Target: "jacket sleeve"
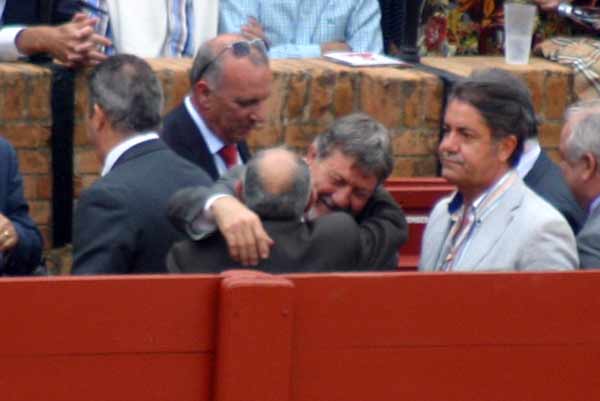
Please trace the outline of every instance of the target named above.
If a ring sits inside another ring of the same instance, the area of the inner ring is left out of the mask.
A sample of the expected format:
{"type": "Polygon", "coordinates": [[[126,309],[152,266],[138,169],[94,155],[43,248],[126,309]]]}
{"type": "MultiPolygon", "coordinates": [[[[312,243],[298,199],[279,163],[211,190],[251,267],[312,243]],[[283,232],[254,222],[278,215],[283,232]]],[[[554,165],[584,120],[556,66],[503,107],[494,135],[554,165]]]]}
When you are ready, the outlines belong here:
{"type": "Polygon", "coordinates": [[[202,238],[216,230],[216,226],[210,217],[204,213],[207,200],[214,196],[220,195],[235,196],[235,187],[236,181],[240,179],[244,171],[244,166],[237,166],[223,176],[210,187],[201,187],[203,186],[185,188],[178,191],[171,197],[167,207],[168,216],[171,222],[177,229],[191,238],[197,240],[202,238]]]}
{"type": "Polygon", "coordinates": [[[370,270],[388,270],[397,268],[397,256],[399,247],[408,240],[408,225],[403,211],[384,187],[378,187],[363,211],[356,219],[359,224],[361,248],[360,261],[361,266],[370,270]]]}
{"type": "Polygon", "coordinates": [[[23,194],[23,180],[18,170],[18,164],[15,152],[13,148],[7,145],[4,155],[9,161],[4,165],[8,167],[4,172],[6,181],[7,195],[3,212],[7,218],[11,221],[19,237],[17,245],[7,254],[2,273],[12,275],[23,275],[31,273],[41,262],[42,244],[42,237],[37,227],[28,214],[29,209],[23,194]]]}

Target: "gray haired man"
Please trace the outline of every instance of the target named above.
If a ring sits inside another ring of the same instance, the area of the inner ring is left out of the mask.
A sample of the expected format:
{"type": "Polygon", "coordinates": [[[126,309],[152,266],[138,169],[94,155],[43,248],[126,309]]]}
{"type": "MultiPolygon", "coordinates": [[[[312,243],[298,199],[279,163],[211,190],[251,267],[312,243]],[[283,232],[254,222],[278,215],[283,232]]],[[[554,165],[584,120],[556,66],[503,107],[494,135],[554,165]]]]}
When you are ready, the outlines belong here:
{"type": "MultiPolygon", "coordinates": [[[[260,261],[256,268],[271,273],[341,271],[354,270],[361,265],[361,259],[364,255],[359,227],[348,213],[336,212],[312,221],[305,221],[302,216],[311,203],[311,180],[308,165],[300,158],[288,150],[281,148],[273,148],[258,153],[247,165],[245,169],[240,167],[228,174],[221,182],[231,186],[249,209],[258,214],[268,234],[276,242],[269,257],[260,261]],[[234,177],[242,177],[234,182],[234,177]]],[[[175,244],[168,255],[167,266],[170,271],[180,273],[217,273],[227,268],[237,267],[241,265],[230,257],[226,240],[219,232],[198,241],[188,240],[175,244]]]]}
{"type": "MultiPolygon", "coordinates": [[[[336,211],[346,212],[359,224],[362,246],[361,267],[367,269],[392,269],[396,267],[396,256],[398,247],[407,240],[407,223],[402,210],[381,185],[391,172],[393,164],[390,136],[384,126],[365,114],[357,113],[337,119],[330,129],[318,136],[308,150],[306,158],[310,173],[315,202],[305,216],[312,220],[336,211]]],[[[232,195],[232,191],[228,191],[218,183],[211,191],[188,189],[179,192],[170,202],[169,213],[173,223],[197,240],[206,233],[205,220],[213,220],[227,241],[232,258],[246,265],[256,265],[260,259],[268,258],[271,247],[278,247],[262,227],[259,216],[234,197],[221,195],[232,195]]]]}
{"type": "Polygon", "coordinates": [[[575,104],[567,110],[565,122],[561,135],[559,148],[562,160],[561,165],[565,178],[575,197],[582,207],[588,211],[588,216],[576,239],[581,268],[600,268],[600,100],[596,99],[575,104]]]}
{"type": "Polygon", "coordinates": [[[89,81],[89,103],[88,134],[95,147],[99,159],[103,164],[102,177],[81,194],[76,211],[74,226],[74,261],[73,272],[77,274],[122,273],[155,273],[166,272],[165,256],[172,243],[183,238],[170,224],[166,215],[166,204],[171,195],[177,190],[190,185],[207,185],[211,183],[210,178],[199,168],[179,157],[162,142],[155,131],[159,125],[163,101],[163,95],[160,83],[149,65],[143,60],[134,56],[124,54],[111,57],[94,68],[89,81]]]}

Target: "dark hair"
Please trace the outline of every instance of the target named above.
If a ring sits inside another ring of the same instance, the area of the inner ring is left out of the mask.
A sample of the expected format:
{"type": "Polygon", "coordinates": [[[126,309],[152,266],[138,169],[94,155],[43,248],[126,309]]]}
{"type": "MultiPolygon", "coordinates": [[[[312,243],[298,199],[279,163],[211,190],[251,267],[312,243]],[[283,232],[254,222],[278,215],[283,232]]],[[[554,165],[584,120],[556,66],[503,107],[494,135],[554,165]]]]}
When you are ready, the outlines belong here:
{"type": "Polygon", "coordinates": [[[111,57],[94,67],[89,80],[89,97],[90,111],[95,104],[102,108],[114,129],[124,133],[129,132],[140,132],[158,129],[161,121],[161,113],[163,105],[163,93],[161,85],[153,71],[147,62],[135,56],[127,54],[120,54],[111,57]]]}
{"type": "Polygon", "coordinates": [[[513,135],[517,138],[517,145],[509,160],[510,164],[514,166],[518,163],[523,151],[524,143],[527,139],[537,137],[537,121],[530,94],[528,89],[522,80],[510,73],[499,69],[488,69],[474,72],[471,76],[456,83],[449,96],[449,101],[456,99],[468,103],[478,110],[490,129],[493,137],[499,139],[513,135]]]}

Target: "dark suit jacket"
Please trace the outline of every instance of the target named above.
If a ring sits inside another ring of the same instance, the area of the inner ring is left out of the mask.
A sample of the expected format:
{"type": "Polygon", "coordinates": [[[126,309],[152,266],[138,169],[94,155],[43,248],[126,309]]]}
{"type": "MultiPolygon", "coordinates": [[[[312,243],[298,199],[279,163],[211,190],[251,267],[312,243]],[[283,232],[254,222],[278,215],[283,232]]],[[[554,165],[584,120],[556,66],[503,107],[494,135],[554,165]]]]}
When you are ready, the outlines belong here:
{"type": "Polygon", "coordinates": [[[530,172],[524,178],[524,182],[535,192],[553,206],[565,217],[576,235],[584,223],[585,217],[585,212],[576,201],[566,183],[559,167],[550,159],[543,149],[541,153],[530,172]]]}
{"type": "MultiPolygon", "coordinates": [[[[378,188],[369,201],[360,216],[355,217],[358,225],[359,247],[358,259],[352,266],[360,267],[364,270],[388,270],[397,268],[397,252],[400,246],[408,239],[408,226],[403,211],[386,190],[382,188],[378,188]]],[[[197,237],[191,228],[194,218],[199,215],[204,208],[205,201],[211,196],[218,193],[233,195],[236,176],[241,174],[242,168],[231,170],[217,181],[212,187],[187,188],[177,192],[169,202],[168,211],[169,217],[172,222],[180,231],[188,233],[194,239],[205,238],[207,233],[200,233],[197,237]]],[[[318,249],[324,253],[336,251],[341,245],[333,245],[329,248],[329,244],[338,241],[335,236],[326,241],[327,245],[318,249]]],[[[314,255],[314,261],[324,260],[325,256],[314,255]]],[[[342,233],[339,238],[345,238],[342,233]]],[[[340,265],[337,270],[344,267],[340,265]]]]}
{"type": "Polygon", "coordinates": [[[23,181],[19,172],[16,154],[12,146],[5,140],[0,137],[0,212],[6,216],[12,223],[20,239],[15,248],[5,255],[4,263],[0,265],[0,274],[22,275],[29,273],[40,264],[42,248],[42,238],[35,224],[28,215],[28,207],[23,194],[23,181]]]}
{"type": "Polygon", "coordinates": [[[151,140],[132,147],[121,156],[107,175],[102,177],[81,195],[76,211],[74,226],[74,274],[121,273],[155,273],[166,272],[165,259],[168,250],[174,241],[184,239],[169,222],[166,213],[167,201],[174,192],[186,186],[209,185],[212,181],[202,170],[177,156],[161,140],[151,140]]]}
{"type": "MultiPolygon", "coordinates": [[[[255,268],[270,273],[350,271],[370,267],[367,261],[361,259],[361,247],[359,227],[350,215],[339,212],[331,214],[310,222],[264,220],[263,223],[266,230],[275,242],[269,258],[261,261],[255,268]]],[[[176,243],[168,254],[167,265],[169,271],[175,273],[217,273],[229,268],[241,268],[243,267],[229,257],[227,243],[219,232],[198,241],[187,240],[176,243]]]]}
{"type": "Polygon", "coordinates": [[[73,14],[81,8],[77,5],[77,1],[71,0],[7,0],[2,19],[3,25],[27,25],[50,24],[59,24],[70,20],[73,14]]]}
{"type": "MultiPolygon", "coordinates": [[[[164,142],[177,154],[202,168],[215,180],[219,179],[219,174],[212,155],[209,151],[207,145],[197,127],[185,107],[184,102],[164,117],[162,129],[160,135],[164,142]]],[[[238,150],[244,164],[251,156],[248,148],[246,142],[239,142],[238,150]]]]}

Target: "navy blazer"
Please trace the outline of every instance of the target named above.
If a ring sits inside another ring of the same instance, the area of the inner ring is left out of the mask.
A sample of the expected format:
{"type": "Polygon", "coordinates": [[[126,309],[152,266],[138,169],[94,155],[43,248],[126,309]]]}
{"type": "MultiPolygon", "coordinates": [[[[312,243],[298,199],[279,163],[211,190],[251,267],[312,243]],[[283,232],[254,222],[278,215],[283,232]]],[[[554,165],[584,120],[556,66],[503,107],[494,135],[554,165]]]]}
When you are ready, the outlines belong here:
{"type": "Polygon", "coordinates": [[[38,229],[28,214],[28,206],[23,194],[23,180],[18,170],[18,164],[15,149],[4,139],[0,137],[0,212],[11,221],[19,237],[16,247],[6,254],[4,262],[0,268],[0,274],[19,275],[29,274],[40,264],[42,248],[42,238],[38,229]]]}
{"type": "Polygon", "coordinates": [[[7,0],[2,18],[2,24],[7,25],[27,25],[50,24],[58,24],[63,23],[71,19],[74,13],[80,9],[77,1],[71,0],[7,0]]]}
{"type": "MultiPolygon", "coordinates": [[[[187,160],[199,166],[210,175],[212,179],[216,181],[219,177],[218,170],[214,162],[213,156],[210,152],[206,143],[201,133],[189,114],[183,103],[166,115],[163,121],[163,126],[160,135],[164,142],[176,153],[187,160]]],[[[247,144],[241,141],[238,145],[238,150],[244,165],[251,156],[247,144]]]]}

